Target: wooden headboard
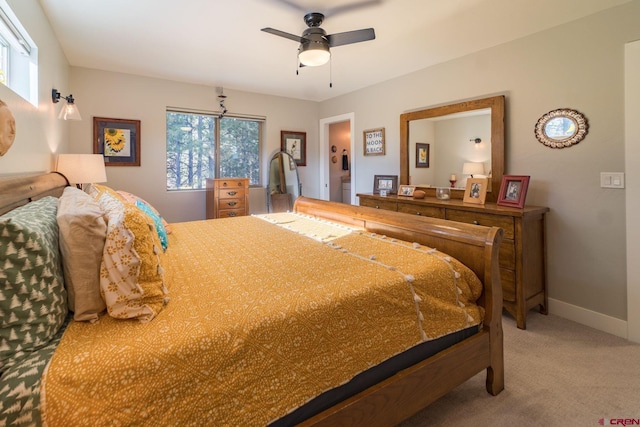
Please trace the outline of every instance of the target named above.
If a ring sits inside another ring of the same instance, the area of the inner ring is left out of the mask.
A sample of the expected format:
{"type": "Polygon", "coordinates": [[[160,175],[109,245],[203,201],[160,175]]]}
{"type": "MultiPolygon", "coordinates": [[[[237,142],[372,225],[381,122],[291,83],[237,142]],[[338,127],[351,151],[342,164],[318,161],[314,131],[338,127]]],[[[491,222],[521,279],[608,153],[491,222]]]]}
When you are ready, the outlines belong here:
{"type": "Polygon", "coordinates": [[[69,185],[67,179],[62,175],[56,172],[51,173],[23,175],[0,177],[0,215],[1,215],[15,208],[26,204],[31,201],[39,199],[46,196],[53,196],[57,197],[61,195],[65,187],[69,185]]]}

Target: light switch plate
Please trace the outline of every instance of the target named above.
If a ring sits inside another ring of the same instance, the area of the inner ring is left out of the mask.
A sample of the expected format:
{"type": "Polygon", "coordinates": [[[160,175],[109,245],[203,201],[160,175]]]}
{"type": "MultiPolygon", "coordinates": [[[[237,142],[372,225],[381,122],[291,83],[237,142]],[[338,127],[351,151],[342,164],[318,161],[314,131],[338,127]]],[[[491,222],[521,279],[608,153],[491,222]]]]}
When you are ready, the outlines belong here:
{"type": "Polygon", "coordinates": [[[620,172],[601,172],[600,179],[600,184],[601,188],[610,188],[621,189],[625,188],[624,177],[624,173],[620,172]]]}

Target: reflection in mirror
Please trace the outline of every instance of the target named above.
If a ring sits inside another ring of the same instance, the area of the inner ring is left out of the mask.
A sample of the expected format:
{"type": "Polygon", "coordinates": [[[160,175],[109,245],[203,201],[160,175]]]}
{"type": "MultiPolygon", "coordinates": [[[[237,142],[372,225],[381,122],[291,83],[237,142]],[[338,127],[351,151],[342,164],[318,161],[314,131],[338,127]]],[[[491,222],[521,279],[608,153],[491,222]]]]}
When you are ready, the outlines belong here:
{"type": "Polygon", "coordinates": [[[549,138],[557,140],[561,140],[569,138],[573,136],[577,131],[577,127],[576,122],[567,117],[557,117],[548,121],[544,127],[544,132],[549,138]]]}
{"type": "Polygon", "coordinates": [[[302,196],[302,186],[300,182],[296,163],[292,156],[283,150],[274,154],[271,159],[269,166],[268,187],[267,203],[269,212],[284,212],[293,210],[293,204],[297,197],[302,196]]]}
{"type": "Polygon", "coordinates": [[[408,112],[400,115],[400,184],[422,186],[428,196],[436,196],[435,188],[447,186],[451,187],[450,181],[454,181],[450,197],[461,199],[464,193],[464,184],[469,176],[463,174],[464,163],[483,163],[484,175],[489,177],[487,201],[496,201],[504,170],[504,96],[495,96],[408,112]],[[426,162],[420,161],[416,162],[416,143],[429,143],[430,160],[426,162]],[[444,137],[446,141],[439,141],[438,136],[444,137]],[[442,123],[433,119],[441,119],[442,123]]]}
{"type": "Polygon", "coordinates": [[[409,125],[409,172],[411,179],[411,184],[421,187],[450,187],[451,177],[455,176],[455,188],[465,188],[467,178],[474,172],[475,177],[485,177],[491,174],[491,110],[487,108],[468,112],[458,113],[412,121],[409,125]],[[415,159],[418,154],[417,147],[424,143],[429,144],[428,152],[430,159],[426,162],[415,159]],[[474,171],[466,171],[465,167],[472,163],[475,167],[474,171]]]}

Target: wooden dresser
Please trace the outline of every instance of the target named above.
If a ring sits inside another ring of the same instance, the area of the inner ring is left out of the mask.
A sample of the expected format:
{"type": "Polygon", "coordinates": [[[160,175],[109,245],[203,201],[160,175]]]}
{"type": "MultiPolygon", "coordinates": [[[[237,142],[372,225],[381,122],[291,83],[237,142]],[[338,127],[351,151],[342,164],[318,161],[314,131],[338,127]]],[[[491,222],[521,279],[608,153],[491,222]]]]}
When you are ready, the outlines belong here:
{"type": "Polygon", "coordinates": [[[436,198],[415,199],[396,195],[384,197],[372,194],[358,194],[360,205],[414,214],[488,226],[496,226],[504,229],[504,238],[500,248],[499,258],[504,307],[515,319],[519,328],[526,329],[526,314],[531,309],[539,305],[541,313],[547,314],[548,304],[546,273],[545,217],[550,208],[545,207],[527,206],[522,209],[500,206],[495,203],[487,203],[483,205],[464,203],[460,200],[453,199],[442,201],[436,198]]]}
{"type": "Polygon", "coordinates": [[[207,179],[206,184],[206,219],[223,218],[249,215],[249,178],[221,178],[219,179],[207,179]]]}

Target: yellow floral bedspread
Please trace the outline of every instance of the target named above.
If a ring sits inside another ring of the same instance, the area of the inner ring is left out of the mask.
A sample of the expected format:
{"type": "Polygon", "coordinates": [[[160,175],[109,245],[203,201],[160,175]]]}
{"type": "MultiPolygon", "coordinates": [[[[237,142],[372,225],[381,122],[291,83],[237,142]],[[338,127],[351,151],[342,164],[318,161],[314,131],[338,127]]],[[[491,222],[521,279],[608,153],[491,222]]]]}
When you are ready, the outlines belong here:
{"type": "Polygon", "coordinates": [[[174,224],[164,262],[171,301],[149,324],[103,316],[96,324],[72,322],[54,355],[44,377],[43,420],[48,426],[171,425],[262,426],[283,416],[323,392],[344,383],[357,374],[421,342],[480,323],[483,312],[473,303],[481,293],[481,283],[466,267],[443,254],[415,244],[395,241],[386,237],[318,222],[295,214],[273,214],[260,217],[244,217],[174,224]]]}

